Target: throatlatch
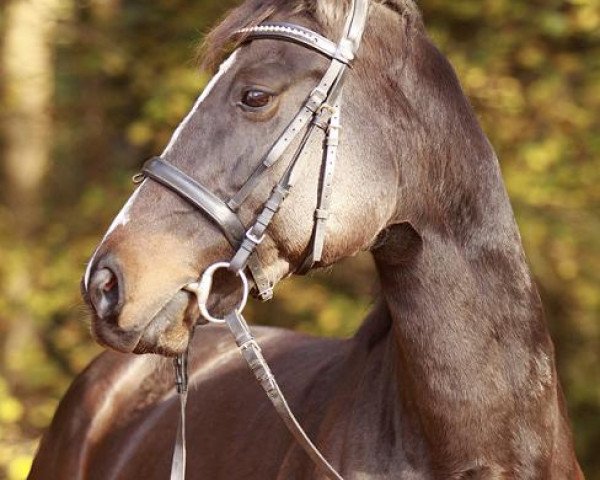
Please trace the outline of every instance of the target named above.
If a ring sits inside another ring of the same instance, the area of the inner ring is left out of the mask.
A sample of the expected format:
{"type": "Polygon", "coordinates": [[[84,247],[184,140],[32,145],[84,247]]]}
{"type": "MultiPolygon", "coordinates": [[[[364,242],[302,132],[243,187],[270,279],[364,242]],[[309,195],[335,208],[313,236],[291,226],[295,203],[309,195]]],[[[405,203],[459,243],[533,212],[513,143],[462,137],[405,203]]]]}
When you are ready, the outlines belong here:
{"type": "MultiPolygon", "coordinates": [[[[319,34],[301,26],[282,22],[268,22],[238,30],[234,35],[242,43],[264,39],[273,39],[296,43],[328,57],[331,62],[323,77],[307,98],[301,108],[238,192],[231,199],[223,200],[197,181],[160,157],[148,160],[139,175],[149,178],[170,189],[200,210],[217,225],[236,252],[230,262],[215,264],[206,270],[200,282],[185,287],[197,295],[202,316],[210,322],[227,324],[234,337],[242,355],[284,422],[294,437],[322,472],[330,478],[338,480],[342,478],[326,460],[302,429],[291,411],[242,314],[249,288],[245,272],[247,268],[253,280],[256,295],[263,300],[272,299],[274,283],[265,272],[256,250],[264,239],[270,224],[291,190],[296,179],[295,172],[305,145],[316,130],[323,130],[326,136],[323,162],[313,229],[305,258],[295,273],[305,273],[321,262],[331,201],[334,172],[340,138],[341,118],[341,92],[346,74],[359,48],[368,15],[368,0],[352,0],[341,39],[337,44],[319,34]],[[206,306],[214,272],[221,268],[228,268],[242,280],[244,297],[241,305],[222,319],[213,319],[206,306]],[[302,137],[285,170],[253,224],[247,229],[238,216],[239,209],[273,166],[283,158],[291,144],[303,133],[302,137]]],[[[181,400],[181,418],[172,464],[171,480],[183,480],[185,476],[185,408],[187,397],[187,353],[175,359],[177,390],[181,400]]]]}

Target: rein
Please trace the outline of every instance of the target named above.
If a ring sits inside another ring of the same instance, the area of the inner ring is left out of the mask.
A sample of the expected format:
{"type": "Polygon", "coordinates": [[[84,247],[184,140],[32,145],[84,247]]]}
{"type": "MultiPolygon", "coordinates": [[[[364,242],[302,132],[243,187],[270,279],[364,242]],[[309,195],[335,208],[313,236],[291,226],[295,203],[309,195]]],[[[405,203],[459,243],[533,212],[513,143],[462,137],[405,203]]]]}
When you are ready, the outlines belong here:
{"type": "MultiPolygon", "coordinates": [[[[230,263],[220,262],[209,267],[204,273],[199,283],[187,285],[186,290],[196,294],[199,307],[204,318],[210,323],[223,324],[228,327],[245,361],[290,432],[298,443],[322,472],[329,478],[337,480],[343,480],[316,447],[302,428],[290,408],[269,366],[242,313],[247,301],[249,289],[247,277],[243,271],[238,271],[238,277],[241,281],[243,289],[242,299],[239,305],[223,318],[215,318],[208,312],[207,303],[211,288],[214,273],[220,269],[231,269],[230,263]]],[[[172,461],[171,480],[181,480],[185,478],[186,443],[185,438],[185,407],[187,400],[187,352],[174,359],[177,391],[180,401],[181,413],[176,442],[172,461]]]]}
{"type": "MultiPolygon", "coordinates": [[[[312,91],[300,109],[238,192],[227,201],[223,201],[209,189],[160,157],[153,158],[144,164],[141,172],[135,179],[149,178],[170,189],[197,208],[215,223],[235,250],[233,258],[228,262],[216,263],[207,269],[198,283],[187,285],[185,289],[196,294],[201,314],[209,322],[227,325],[233,335],[243,357],[292,435],[323,474],[331,479],[343,480],[313,444],[293,414],[242,314],[250,289],[245,270],[249,272],[254,284],[253,294],[264,301],[272,299],[274,283],[265,273],[256,251],[264,239],[268,227],[295,183],[297,166],[304,148],[314,131],[318,129],[325,131],[325,144],[318,201],[314,214],[314,224],[307,255],[295,273],[304,274],[321,261],[331,200],[334,173],[341,128],[341,93],[346,74],[359,48],[368,16],[368,0],[352,0],[341,40],[336,43],[305,27],[283,22],[266,22],[254,27],[243,28],[234,33],[243,43],[263,39],[273,39],[295,43],[315,51],[329,58],[331,62],[320,82],[312,91]],[[221,319],[212,317],[206,308],[214,273],[220,269],[227,269],[236,274],[243,286],[243,298],[238,307],[221,319]],[[238,216],[239,209],[274,165],[281,160],[294,140],[299,139],[299,143],[282,175],[252,225],[247,229],[238,216]]],[[[176,384],[181,414],[172,463],[171,480],[185,480],[186,459],[185,416],[188,386],[187,352],[175,358],[176,384]]]]}

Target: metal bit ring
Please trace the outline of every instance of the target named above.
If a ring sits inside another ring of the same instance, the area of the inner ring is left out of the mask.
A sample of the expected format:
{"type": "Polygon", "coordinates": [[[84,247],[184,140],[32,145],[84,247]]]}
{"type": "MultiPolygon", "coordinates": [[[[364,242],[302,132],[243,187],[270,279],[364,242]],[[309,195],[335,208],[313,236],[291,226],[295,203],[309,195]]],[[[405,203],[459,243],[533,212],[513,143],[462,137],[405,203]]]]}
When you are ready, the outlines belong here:
{"type": "MultiPolygon", "coordinates": [[[[203,318],[209,322],[214,323],[221,324],[225,323],[225,319],[212,316],[208,310],[207,304],[211,291],[215,272],[221,269],[226,269],[230,271],[230,262],[219,262],[212,265],[205,270],[199,282],[187,285],[185,289],[196,294],[200,312],[203,318]]],[[[248,298],[249,292],[249,286],[247,277],[244,271],[239,271],[235,274],[241,281],[243,289],[241,300],[235,311],[240,314],[245,308],[248,298]]]]}

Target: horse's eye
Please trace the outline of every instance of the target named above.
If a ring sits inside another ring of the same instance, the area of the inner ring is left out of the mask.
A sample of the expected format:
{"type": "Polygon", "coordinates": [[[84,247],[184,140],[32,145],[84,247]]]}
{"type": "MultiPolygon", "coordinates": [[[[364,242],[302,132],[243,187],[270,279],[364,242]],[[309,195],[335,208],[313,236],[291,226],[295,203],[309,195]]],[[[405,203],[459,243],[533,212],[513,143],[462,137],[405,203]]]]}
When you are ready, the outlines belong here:
{"type": "Polygon", "coordinates": [[[245,106],[253,109],[257,109],[266,107],[272,101],[273,95],[261,90],[246,90],[243,94],[241,103],[245,106]]]}

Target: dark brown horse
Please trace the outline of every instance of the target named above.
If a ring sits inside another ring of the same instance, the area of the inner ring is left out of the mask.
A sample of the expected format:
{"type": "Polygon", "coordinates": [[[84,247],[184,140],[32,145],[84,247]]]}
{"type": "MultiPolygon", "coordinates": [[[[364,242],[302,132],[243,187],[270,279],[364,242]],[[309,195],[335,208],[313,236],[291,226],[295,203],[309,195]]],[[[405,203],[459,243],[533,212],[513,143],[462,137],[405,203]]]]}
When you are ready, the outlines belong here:
{"type": "MultiPolygon", "coordinates": [[[[355,337],[347,340],[321,339],[273,328],[256,328],[257,337],[298,418],[332,464],[347,479],[460,479],[464,478],[581,479],[540,299],[530,274],[494,152],[480,127],[449,63],[429,41],[412,0],[372,1],[363,44],[345,85],[344,125],[323,266],[367,249],[373,253],[382,287],[381,296],[355,337]]],[[[30,479],[167,479],[179,411],[169,359],[138,353],[176,354],[185,348],[198,313],[193,297],[182,289],[215,261],[231,258],[231,249],[217,228],[178,196],[148,180],[138,188],[97,249],[84,278],[84,289],[94,311],[93,332],[98,341],[119,352],[105,352],[72,384],[42,442],[31,472],[30,479]]],[[[236,191],[299,107],[327,66],[324,58],[295,44],[267,40],[245,44],[229,57],[173,137],[162,157],[226,198],[236,191]]],[[[314,465],[294,442],[249,373],[229,335],[222,327],[200,327],[191,345],[191,390],[188,405],[189,479],[317,479],[314,465]]],[[[321,142],[311,141],[304,152],[302,175],[269,229],[259,254],[270,278],[279,280],[295,271],[306,252],[312,229],[321,159],[321,142]]],[[[209,36],[207,62],[217,63],[225,55],[231,31],[267,19],[292,21],[337,39],[346,15],[345,3],[337,0],[247,0],[209,36]]],[[[282,170],[277,167],[241,210],[244,221],[253,219],[282,170]]],[[[225,309],[237,294],[226,279],[221,280],[216,308],[225,309]]]]}

